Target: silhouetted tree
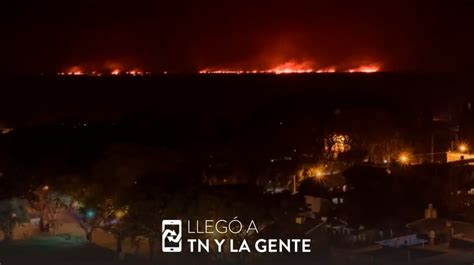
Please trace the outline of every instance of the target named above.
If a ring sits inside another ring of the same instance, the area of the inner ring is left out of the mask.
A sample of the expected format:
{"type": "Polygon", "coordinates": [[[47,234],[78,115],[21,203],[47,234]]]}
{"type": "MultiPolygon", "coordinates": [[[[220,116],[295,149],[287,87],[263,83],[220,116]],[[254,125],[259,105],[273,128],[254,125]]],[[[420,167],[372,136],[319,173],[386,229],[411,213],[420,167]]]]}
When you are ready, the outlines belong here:
{"type": "Polygon", "coordinates": [[[28,222],[28,203],[26,200],[17,198],[8,199],[0,200],[0,229],[4,235],[4,240],[7,241],[11,240],[13,236],[14,229],[16,225],[28,222]]]}

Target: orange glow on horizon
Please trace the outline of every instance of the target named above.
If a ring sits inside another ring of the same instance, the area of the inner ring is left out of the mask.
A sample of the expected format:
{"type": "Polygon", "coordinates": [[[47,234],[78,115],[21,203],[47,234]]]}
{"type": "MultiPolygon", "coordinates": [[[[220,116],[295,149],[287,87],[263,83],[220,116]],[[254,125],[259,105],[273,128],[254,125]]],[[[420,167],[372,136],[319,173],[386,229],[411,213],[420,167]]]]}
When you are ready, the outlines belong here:
{"type": "Polygon", "coordinates": [[[308,62],[298,63],[290,61],[279,65],[271,69],[267,70],[267,72],[271,73],[280,74],[301,73],[308,73],[315,72],[312,67],[312,64],[308,62]]]}
{"type": "Polygon", "coordinates": [[[82,75],[84,74],[83,70],[79,67],[78,66],[74,66],[70,68],[66,73],[62,72],[59,74],[63,75],[67,74],[68,75],[82,75]]]}
{"type": "Polygon", "coordinates": [[[235,69],[219,69],[207,68],[199,71],[200,74],[293,74],[316,73],[336,73],[340,72],[355,73],[371,73],[378,72],[382,69],[379,64],[366,64],[358,66],[358,67],[345,70],[343,69],[339,69],[335,66],[332,66],[320,68],[314,67],[314,64],[312,62],[306,61],[299,63],[294,61],[290,61],[265,70],[257,70],[235,69]]]}
{"type": "Polygon", "coordinates": [[[336,72],[336,68],[334,67],[327,67],[329,68],[324,68],[316,70],[316,73],[334,73],[336,72]]]}
{"type": "Polygon", "coordinates": [[[347,72],[352,73],[370,73],[379,72],[380,70],[380,66],[377,64],[371,64],[367,65],[362,65],[356,68],[351,69],[347,70],[347,72]]]}
{"type": "Polygon", "coordinates": [[[135,69],[133,70],[127,71],[126,74],[129,75],[135,76],[139,76],[143,75],[143,72],[139,70],[135,69]]]}
{"type": "Polygon", "coordinates": [[[67,75],[76,75],[95,76],[95,77],[112,75],[117,76],[124,74],[124,75],[137,76],[151,75],[151,71],[144,71],[139,68],[132,68],[129,70],[125,70],[122,68],[106,68],[99,70],[92,68],[87,69],[79,66],[74,66],[64,71],[62,71],[55,73],[60,76],[67,75]]]}
{"type": "Polygon", "coordinates": [[[119,75],[121,73],[120,69],[114,69],[111,73],[111,75],[119,75]]]}
{"type": "MultiPolygon", "coordinates": [[[[353,68],[349,68],[332,65],[333,66],[318,66],[311,61],[301,61],[301,62],[292,60],[283,63],[277,64],[267,69],[263,68],[258,69],[230,68],[206,68],[199,71],[198,74],[274,74],[278,75],[283,74],[317,74],[344,73],[373,73],[381,71],[381,65],[378,63],[362,64],[353,68]]],[[[152,73],[138,68],[133,68],[125,69],[121,67],[107,68],[102,71],[93,68],[86,70],[82,67],[78,66],[74,66],[64,71],[58,72],[57,75],[82,75],[93,76],[112,75],[116,76],[121,75],[140,76],[149,75],[152,73]]],[[[164,70],[163,74],[168,74],[168,72],[164,70]]]]}

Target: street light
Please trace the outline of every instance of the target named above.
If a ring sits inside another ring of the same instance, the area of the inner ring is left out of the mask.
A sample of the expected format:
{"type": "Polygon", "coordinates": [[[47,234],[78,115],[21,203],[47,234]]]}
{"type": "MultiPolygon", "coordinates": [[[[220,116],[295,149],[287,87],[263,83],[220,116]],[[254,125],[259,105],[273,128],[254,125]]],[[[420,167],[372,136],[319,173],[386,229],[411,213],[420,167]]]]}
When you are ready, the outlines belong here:
{"type": "Polygon", "coordinates": [[[318,169],[315,171],[315,176],[317,180],[321,180],[323,178],[323,174],[322,170],[318,169]]]}
{"type": "Polygon", "coordinates": [[[96,214],[94,210],[92,209],[88,209],[85,214],[86,218],[86,219],[91,220],[94,218],[96,214]]]}
{"type": "Polygon", "coordinates": [[[468,151],[468,146],[466,144],[462,143],[458,145],[458,150],[463,153],[468,151]]]}
{"type": "Polygon", "coordinates": [[[406,165],[410,163],[410,157],[408,153],[401,153],[399,157],[399,159],[398,159],[401,164],[405,164],[406,165]]]}
{"type": "Polygon", "coordinates": [[[324,170],[324,166],[320,165],[322,166],[317,166],[310,168],[308,174],[309,176],[314,178],[319,181],[323,179],[325,174],[324,170]]]}
{"type": "Polygon", "coordinates": [[[126,214],[127,212],[123,210],[118,210],[115,212],[115,216],[118,220],[119,219],[123,218],[126,214]]]}

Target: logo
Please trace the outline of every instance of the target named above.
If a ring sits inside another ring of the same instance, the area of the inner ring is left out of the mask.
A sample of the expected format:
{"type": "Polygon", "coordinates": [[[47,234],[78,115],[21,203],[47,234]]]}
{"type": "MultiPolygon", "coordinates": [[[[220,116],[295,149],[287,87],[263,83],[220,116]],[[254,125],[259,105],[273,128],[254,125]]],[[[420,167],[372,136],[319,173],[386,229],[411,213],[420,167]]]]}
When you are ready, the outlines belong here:
{"type": "Polygon", "coordinates": [[[162,220],[162,252],[182,252],[182,224],[181,220],[162,220]]]}
{"type": "Polygon", "coordinates": [[[246,252],[271,253],[306,253],[311,252],[311,239],[307,238],[287,238],[283,239],[273,238],[259,238],[259,229],[254,220],[248,220],[241,222],[237,216],[229,221],[224,219],[215,220],[209,219],[203,220],[185,221],[186,231],[185,241],[183,238],[183,222],[180,220],[172,220],[170,219],[162,221],[162,252],[183,252],[183,240],[186,252],[195,253],[199,253],[203,252],[208,253],[242,253],[246,252]]]}

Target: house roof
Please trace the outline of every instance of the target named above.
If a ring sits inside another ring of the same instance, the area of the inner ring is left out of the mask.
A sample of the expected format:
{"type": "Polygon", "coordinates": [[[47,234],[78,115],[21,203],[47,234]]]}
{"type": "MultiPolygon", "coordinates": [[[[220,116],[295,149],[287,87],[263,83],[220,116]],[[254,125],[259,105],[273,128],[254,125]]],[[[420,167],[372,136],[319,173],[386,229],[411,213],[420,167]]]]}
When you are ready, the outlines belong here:
{"type": "Polygon", "coordinates": [[[437,233],[446,233],[448,230],[448,225],[452,226],[455,234],[463,234],[464,237],[474,239],[474,224],[469,223],[465,222],[446,219],[440,218],[434,219],[421,219],[410,223],[406,225],[408,228],[412,229],[417,232],[423,234],[427,234],[431,231],[435,231],[437,233]]]}

